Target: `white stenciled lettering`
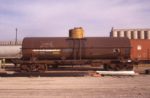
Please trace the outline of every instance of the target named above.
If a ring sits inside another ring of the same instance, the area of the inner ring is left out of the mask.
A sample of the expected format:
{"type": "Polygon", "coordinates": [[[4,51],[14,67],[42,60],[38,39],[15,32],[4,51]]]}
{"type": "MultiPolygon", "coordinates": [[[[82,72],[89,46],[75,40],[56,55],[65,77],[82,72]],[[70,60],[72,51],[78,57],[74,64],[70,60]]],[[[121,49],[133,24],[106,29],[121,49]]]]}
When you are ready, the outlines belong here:
{"type": "Polygon", "coordinates": [[[36,52],[58,52],[62,50],[60,49],[34,49],[31,51],[36,52]]]}

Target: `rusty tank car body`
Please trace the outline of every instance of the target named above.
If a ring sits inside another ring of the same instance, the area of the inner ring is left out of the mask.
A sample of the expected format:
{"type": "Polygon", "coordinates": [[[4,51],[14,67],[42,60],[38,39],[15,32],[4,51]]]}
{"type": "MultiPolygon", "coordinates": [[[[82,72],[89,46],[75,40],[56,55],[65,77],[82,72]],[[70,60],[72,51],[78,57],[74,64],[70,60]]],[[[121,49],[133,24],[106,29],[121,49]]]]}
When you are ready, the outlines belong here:
{"type": "Polygon", "coordinates": [[[60,65],[84,65],[89,64],[93,66],[103,66],[105,70],[132,70],[133,66],[132,67],[132,62],[130,59],[130,51],[131,47],[130,46],[130,42],[128,38],[120,38],[100,37],[87,37],[78,39],[78,38],[58,37],[27,37],[23,39],[22,48],[22,59],[15,61],[15,64],[19,64],[20,65],[20,69],[24,71],[44,71],[48,69],[48,66],[51,66],[56,67],[60,65]]]}
{"type": "Polygon", "coordinates": [[[24,38],[22,48],[23,59],[29,59],[34,58],[40,60],[53,60],[51,59],[60,60],[71,60],[90,59],[114,59],[118,58],[117,51],[119,52],[123,59],[124,58],[129,58],[130,52],[130,43],[128,39],[126,38],[116,38],[98,37],[92,37],[81,39],[71,39],[58,37],[36,38],[30,37],[32,38],[24,38]]]}

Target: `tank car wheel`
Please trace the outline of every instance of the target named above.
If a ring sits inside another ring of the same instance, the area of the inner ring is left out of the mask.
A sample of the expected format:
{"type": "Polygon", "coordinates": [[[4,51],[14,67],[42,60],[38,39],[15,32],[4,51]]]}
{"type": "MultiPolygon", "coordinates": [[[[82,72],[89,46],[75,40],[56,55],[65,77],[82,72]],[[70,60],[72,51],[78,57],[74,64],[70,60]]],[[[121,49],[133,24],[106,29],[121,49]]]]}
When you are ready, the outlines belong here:
{"type": "Polygon", "coordinates": [[[119,71],[123,70],[124,66],[120,64],[116,64],[115,71],[119,71]]]}
{"type": "Polygon", "coordinates": [[[106,71],[119,71],[124,70],[124,66],[121,64],[108,64],[110,65],[106,64],[105,63],[104,68],[106,71]]]}
{"type": "Polygon", "coordinates": [[[22,65],[20,65],[20,71],[23,72],[29,72],[30,70],[29,66],[24,64],[22,65]]]}
{"type": "Polygon", "coordinates": [[[116,66],[117,71],[128,71],[133,70],[133,65],[131,64],[124,64],[122,63],[116,66]]]}
{"type": "Polygon", "coordinates": [[[128,71],[133,70],[133,65],[131,64],[119,64],[117,65],[116,66],[116,71],[128,71]]]}
{"type": "Polygon", "coordinates": [[[38,72],[45,72],[47,69],[47,65],[45,65],[39,64],[38,67],[38,72]]]}
{"type": "Polygon", "coordinates": [[[126,70],[130,71],[133,70],[133,65],[131,64],[127,64],[126,66],[126,70]]]}
{"type": "Polygon", "coordinates": [[[109,71],[110,69],[109,65],[108,64],[104,64],[104,69],[105,71],[109,71]]]}
{"type": "Polygon", "coordinates": [[[109,71],[116,71],[117,69],[116,68],[116,64],[104,64],[104,70],[109,71]]]}
{"type": "Polygon", "coordinates": [[[118,65],[114,64],[111,64],[109,67],[110,72],[111,71],[115,71],[119,70],[118,67],[119,69],[118,65]]]}
{"type": "Polygon", "coordinates": [[[32,72],[36,72],[38,70],[38,66],[35,64],[34,64],[30,66],[30,71],[32,72]]]}
{"type": "Polygon", "coordinates": [[[126,71],[126,68],[124,64],[120,63],[118,64],[116,64],[116,66],[114,68],[115,71],[126,71]]]}

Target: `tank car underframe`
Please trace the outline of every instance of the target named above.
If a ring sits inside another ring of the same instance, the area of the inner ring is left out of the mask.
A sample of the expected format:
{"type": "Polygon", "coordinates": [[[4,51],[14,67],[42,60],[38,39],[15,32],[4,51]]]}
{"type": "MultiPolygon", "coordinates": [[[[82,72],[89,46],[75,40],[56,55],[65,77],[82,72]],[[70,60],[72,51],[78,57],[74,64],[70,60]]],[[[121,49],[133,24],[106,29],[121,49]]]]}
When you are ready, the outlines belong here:
{"type": "Polygon", "coordinates": [[[49,69],[47,68],[50,66],[51,66],[55,68],[56,68],[60,65],[69,65],[67,66],[72,65],[88,65],[95,66],[100,67],[98,66],[103,66],[104,70],[120,71],[121,70],[133,70],[133,64],[132,62],[128,62],[125,60],[109,60],[102,59],[98,60],[42,60],[30,61],[18,60],[14,61],[14,65],[15,64],[19,65],[20,69],[20,71],[27,72],[43,72],[49,69]]]}

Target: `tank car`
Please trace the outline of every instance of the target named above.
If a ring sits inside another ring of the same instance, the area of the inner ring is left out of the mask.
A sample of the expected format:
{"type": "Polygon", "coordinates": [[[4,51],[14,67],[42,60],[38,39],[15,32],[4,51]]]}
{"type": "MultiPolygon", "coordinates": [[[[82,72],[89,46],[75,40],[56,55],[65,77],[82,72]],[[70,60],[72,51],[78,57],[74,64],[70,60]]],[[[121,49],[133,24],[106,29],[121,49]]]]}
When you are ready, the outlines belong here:
{"type": "Polygon", "coordinates": [[[18,59],[21,58],[22,54],[21,53],[21,45],[0,45],[0,59],[3,60],[5,59],[5,62],[10,63],[12,63],[12,60],[18,58],[18,59]]]}
{"type": "Polygon", "coordinates": [[[132,70],[133,66],[132,67],[132,62],[130,58],[130,51],[131,47],[130,46],[130,42],[128,38],[120,38],[100,37],[87,37],[78,39],[78,38],[58,37],[27,37],[23,39],[22,48],[22,59],[16,61],[15,63],[20,64],[20,69],[23,71],[46,71],[48,66],[70,65],[84,65],[89,64],[95,66],[103,66],[105,70],[132,70]]]}

